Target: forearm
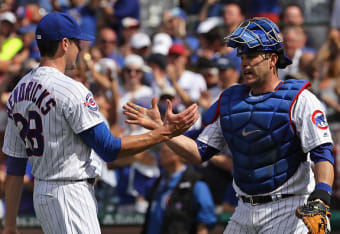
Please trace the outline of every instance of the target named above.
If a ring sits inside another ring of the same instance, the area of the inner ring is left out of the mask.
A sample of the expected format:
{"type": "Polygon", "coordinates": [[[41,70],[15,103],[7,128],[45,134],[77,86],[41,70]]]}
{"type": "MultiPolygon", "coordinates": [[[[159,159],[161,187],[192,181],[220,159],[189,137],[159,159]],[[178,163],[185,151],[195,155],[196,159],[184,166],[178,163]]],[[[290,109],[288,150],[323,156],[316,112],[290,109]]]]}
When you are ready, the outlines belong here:
{"type": "Polygon", "coordinates": [[[121,140],[121,149],[119,155],[118,153],[118,158],[123,157],[124,157],[138,153],[139,153],[155,145],[165,141],[171,138],[172,136],[166,131],[165,131],[163,127],[161,127],[141,135],[131,136],[122,137],[121,140]]]}
{"type": "Polygon", "coordinates": [[[107,76],[100,73],[95,70],[94,67],[90,69],[92,74],[93,79],[101,86],[105,89],[110,89],[111,87],[111,83],[107,76]]]}
{"type": "Polygon", "coordinates": [[[332,187],[334,179],[334,168],[332,164],[330,162],[326,161],[321,161],[315,164],[315,173],[316,183],[325,183],[332,187]]]}
{"type": "Polygon", "coordinates": [[[177,154],[185,159],[189,162],[197,165],[201,163],[202,161],[200,154],[198,150],[196,142],[190,138],[183,135],[180,135],[166,142],[167,145],[177,154]]]}
{"type": "Polygon", "coordinates": [[[117,159],[112,162],[109,162],[107,163],[108,169],[112,170],[117,168],[130,165],[137,160],[135,159],[134,155],[130,155],[132,156],[128,156],[122,157],[117,159]]]}
{"type": "Polygon", "coordinates": [[[110,108],[110,113],[108,121],[109,119],[110,127],[118,122],[118,105],[120,98],[118,85],[118,81],[114,80],[111,83],[111,89],[112,95],[110,103],[111,103],[110,108]]]}
{"type": "Polygon", "coordinates": [[[5,228],[15,228],[16,226],[16,218],[18,211],[22,192],[23,180],[24,176],[15,176],[8,174],[6,180],[5,200],[6,204],[6,211],[5,228]]]}
{"type": "Polygon", "coordinates": [[[188,106],[192,104],[193,102],[189,95],[179,86],[177,82],[173,82],[174,87],[178,95],[186,107],[187,106],[188,106]]]}
{"type": "Polygon", "coordinates": [[[207,1],[202,7],[200,12],[199,17],[200,22],[204,21],[207,17],[208,13],[208,12],[210,5],[207,1]]]}

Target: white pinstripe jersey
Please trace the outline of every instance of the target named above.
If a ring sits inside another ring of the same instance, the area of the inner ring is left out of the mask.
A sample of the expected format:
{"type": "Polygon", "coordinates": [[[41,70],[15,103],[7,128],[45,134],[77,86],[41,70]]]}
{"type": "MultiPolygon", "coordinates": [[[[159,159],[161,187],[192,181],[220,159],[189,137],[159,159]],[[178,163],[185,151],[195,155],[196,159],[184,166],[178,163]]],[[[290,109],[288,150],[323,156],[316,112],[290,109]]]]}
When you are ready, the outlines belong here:
{"type": "MultiPolygon", "coordinates": [[[[291,116],[292,122],[301,141],[302,148],[305,153],[322,144],[327,143],[333,143],[325,115],[325,111],[323,106],[313,93],[307,90],[303,90],[296,101],[293,105],[291,116]],[[318,121],[322,119],[325,121],[318,121]]],[[[302,163],[296,173],[286,182],[280,187],[269,193],[272,194],[308,194],[314,190],[315,182],[313,174],[310,166],[312,161],[308,160],[302,163]]],[[[226,144],[226,142],[223,136],[219,119],[207,126],[197,139],[210,146],[222,151],[226,144]]],[[[241,195],[247,195],[239,189],[234,182],[234,187],[236,192],[241,195]]]]}
{"type": "Polygon", "coordinates": [[[5,139],[3,148],[3,152],[10,156],[22,158],[28,157],[32,166],[32,172],[35,177],[42,180],[79,180],[97,176],[95,163],[93,163],[93,154],[91,157],[91,148],[83,142],[77,134],[98,124],[104,121],[101,115],[90,91],[80,83],[68,77],[56,69],[51,67],[38,67],[23,77],[13,90],[7,105],[9,114],[8,123],[5,134],[5,139]]]}

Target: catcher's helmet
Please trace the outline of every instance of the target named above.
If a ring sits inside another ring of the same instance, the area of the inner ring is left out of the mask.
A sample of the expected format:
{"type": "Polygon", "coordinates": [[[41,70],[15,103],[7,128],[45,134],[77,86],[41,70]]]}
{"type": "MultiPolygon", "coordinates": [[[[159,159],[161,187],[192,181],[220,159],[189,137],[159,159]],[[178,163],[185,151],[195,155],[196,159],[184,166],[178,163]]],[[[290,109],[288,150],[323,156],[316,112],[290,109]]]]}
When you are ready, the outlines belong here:
{"type": "Polygon", "coordinates": [[[280,32],[276,24],[266,18],[261,18],[257,17],[252,19],[248,19],[242,22],[235,30],[232,34],[226,37],[227,46],[231,47],[236,48],[239,55],[245,53],[249,53],[253,52],[260,51],[274,52],[278,54],[279,60],[277,64],[279,68],[284,68],[293,62],[286,56],[284,54],[281,37],[280,39],[279,34],[280,32]]]}

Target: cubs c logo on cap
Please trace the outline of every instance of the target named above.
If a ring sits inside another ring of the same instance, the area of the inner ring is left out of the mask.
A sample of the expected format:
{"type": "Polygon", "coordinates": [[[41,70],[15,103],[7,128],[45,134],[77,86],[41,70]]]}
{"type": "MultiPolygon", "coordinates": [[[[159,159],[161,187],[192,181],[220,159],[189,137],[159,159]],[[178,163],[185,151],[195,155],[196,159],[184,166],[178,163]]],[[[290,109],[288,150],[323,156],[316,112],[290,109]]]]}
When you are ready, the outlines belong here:
{"type": "Polygon", "coordinates": [[[90,92],[88,95],[87,93],[86,100],[84,103],[84,106],[88,107],[89,109],[93,111],[97,111],[98,109],[98,107],[96,103],[92,94],[90,92]]]}
{"type": "Polygon", "coordinates": [[[328,124],[326,120],[325,115],[322,111],[318,110],[316,110],[312,115],[312,122],[320,129],[324,130],[328,128],[328,124]]]}

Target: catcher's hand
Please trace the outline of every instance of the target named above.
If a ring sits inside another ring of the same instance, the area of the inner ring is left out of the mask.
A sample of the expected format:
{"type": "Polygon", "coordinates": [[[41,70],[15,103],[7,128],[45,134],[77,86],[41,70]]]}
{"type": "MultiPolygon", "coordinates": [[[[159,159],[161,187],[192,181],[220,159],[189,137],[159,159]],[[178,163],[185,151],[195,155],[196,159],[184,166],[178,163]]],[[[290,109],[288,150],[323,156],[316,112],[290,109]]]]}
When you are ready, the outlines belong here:
{"type": "Polygon", "coordinates": [[[331,230],[330,225],[330,220],[331,214],[329,210],[329,206],[327,205],[319,199],[311,201],[309,201],[304,205],[303,206],[299,206],[296,210],[296,216],[301,219],[302,219],[305,224],[309,230],[309,234],[325,234],[330,233],[331,230]]]}

